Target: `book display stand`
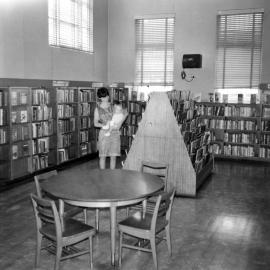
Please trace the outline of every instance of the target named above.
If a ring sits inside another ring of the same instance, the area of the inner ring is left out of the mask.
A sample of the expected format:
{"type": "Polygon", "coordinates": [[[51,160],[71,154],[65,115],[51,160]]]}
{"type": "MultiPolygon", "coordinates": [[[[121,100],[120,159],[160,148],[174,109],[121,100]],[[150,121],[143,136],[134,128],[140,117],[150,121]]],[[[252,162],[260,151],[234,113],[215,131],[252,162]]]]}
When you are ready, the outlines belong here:
{"type": "MultiPolygon", "coordinates": [[[[148,102],[137,132],[131,146],[123,167],[125,169],[135,170],[139,171],[141,167],[141,162],[144,161],[156,162],[169,164],[168,179],[167,189],[169,189],[175,186],[177,195],[192,196],[196,196],[196,190],[208,174],[201,170],[199,174],[196,174],[194,167],[192,163],[185,143],[179,127],[167,93],[163,92],[155,92],[150,94],[150,98],[148,102]]],[[[210,172],[211,172],[213,163],[211,163],[210,172]]]]}

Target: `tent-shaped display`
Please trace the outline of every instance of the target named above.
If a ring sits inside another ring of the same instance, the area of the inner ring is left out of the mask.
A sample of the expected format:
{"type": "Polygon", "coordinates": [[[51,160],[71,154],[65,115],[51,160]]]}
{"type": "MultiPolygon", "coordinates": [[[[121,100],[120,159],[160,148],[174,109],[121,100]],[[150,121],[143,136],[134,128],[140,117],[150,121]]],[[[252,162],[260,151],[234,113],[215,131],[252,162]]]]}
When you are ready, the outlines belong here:
{"type": "Polygon", "coordinates": [[[140,170],[142,160],[169,164],[168,181],[168,189],[175,186],[177,195],[195,196],[198,185],[198,181],[188,153],[181,133],[168,97],[167,93],[163,92],[155,92],[150,94],[150,99],[146,107],[145,113],[143,115],[136,134],[124,164],[123,169],[140,170]]]}

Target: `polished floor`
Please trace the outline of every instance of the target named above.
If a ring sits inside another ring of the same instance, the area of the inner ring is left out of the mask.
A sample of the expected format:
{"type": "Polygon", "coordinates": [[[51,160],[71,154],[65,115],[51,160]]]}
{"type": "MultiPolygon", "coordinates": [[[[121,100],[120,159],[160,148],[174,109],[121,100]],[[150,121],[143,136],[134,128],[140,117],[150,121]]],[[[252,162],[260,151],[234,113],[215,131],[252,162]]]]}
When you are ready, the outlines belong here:
{"type": "MultiPolygon", "coordinates": [[[[165,242],[160,243],[157,248],[159,269],[205,270],[270,270],[270,164],[266,165],[239,162],[217,161],[214,172],[198,192],[197,198],[175,198],[172,215],[172,238],[173,254],[169,258],[165,242]]],[[[0,193],[0,270],[27,270],[34,269],[33,265],[35,250],[35,223],[32,209],[29,198],[29,193],[34,191],[34,184],[31,182],[7,191],[0,193]]],[[[106,210],[101,212],[100,231],[94,239],[94,269],[114,269],[110,263],[110,253],[109,214],[106,210]]],[[[154,270],[151,254],[124,249],[121,269],[134,270],[154,270]]],[[[61,270],[78,270],[89,269],[88,255],[61,262],[61,270]]],[[[41,266],[37,269],[53,269],[54,257],[43,250],[41,260],[41,266]]],[[[80,165],[82,170],[87,166],[98,167],[97,159],[80,165]]],[[[89,211],[89,224],[94,222],[93,216],[94,212],[89,211]]],[[[118,220],[124,217],[125,211],[121,209],[118,213],[118,220]]]]}

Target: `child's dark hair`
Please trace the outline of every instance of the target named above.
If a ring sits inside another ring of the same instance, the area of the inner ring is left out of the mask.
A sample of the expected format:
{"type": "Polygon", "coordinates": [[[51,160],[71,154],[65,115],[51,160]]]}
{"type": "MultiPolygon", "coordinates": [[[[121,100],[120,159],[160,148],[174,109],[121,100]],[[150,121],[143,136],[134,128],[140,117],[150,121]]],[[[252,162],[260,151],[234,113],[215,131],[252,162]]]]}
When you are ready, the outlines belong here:
{"type": "Polygon", "coordinates": [[[97,94],[98,98],[102,98],[108,96],[109,96],[109,92],[107,88],[106,87],[102,87],[98,89],[97,94]]]}

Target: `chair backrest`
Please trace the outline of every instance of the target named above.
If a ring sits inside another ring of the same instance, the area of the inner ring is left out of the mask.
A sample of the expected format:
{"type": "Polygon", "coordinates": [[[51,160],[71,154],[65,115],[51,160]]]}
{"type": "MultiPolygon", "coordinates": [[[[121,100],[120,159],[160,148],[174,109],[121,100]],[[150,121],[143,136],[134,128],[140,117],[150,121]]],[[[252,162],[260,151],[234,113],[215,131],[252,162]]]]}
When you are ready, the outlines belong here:
{"type": "Polygon", "coordinates": [[[164,191],[167,191],[167,183],[168,175],[169,165],[164,163],[160,163],[147,161],[142,161],[141,166],[141,171],[155,175],[161,178],[164,182],[164,191]]]}
{"type": "Polygon", "coordinates": [[[40,184],[41,181],[44,180],[45,180],[53,176],[57,175],[57,171],[55,170],[53,170],[42,174],[36,175],[35,174],[34,178],[36,189],[37,196],[41,198],[43,197],[42,194],[42,190],[40,184]]]}
{"type": "Polygon", "coordinates": [[[156,230],[156,226],[157,222],[161,221],[160,224],[162,224],[162,228],[159,229],[161,229],[165,227],[166,225],[170,223],[170,221],[172,206],[175,194],[175,187],[168,192],[165,191],[159,195],[155,206],[151,223],[151,230],[157,231],[156,230]]]}
{"type": "Polygon", "coordinates": [[[42,227],[45,226],[49,224],[54,224],[55,226],[55,231],[56,235],[54,235],[58,238],[62,236],[62,232],[61,225],[60,217],[58,212],[54,201],[52,200],[44,199],[37,196],[33,194],[30,194],[36,220],[37,229],[41,234],[42,232],[42,227]]]}

